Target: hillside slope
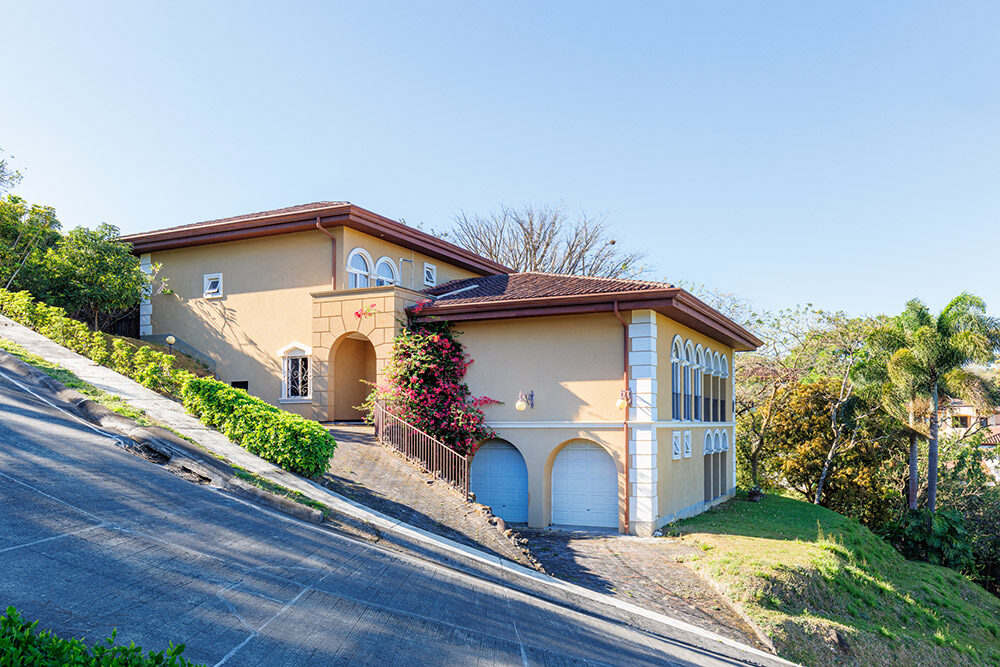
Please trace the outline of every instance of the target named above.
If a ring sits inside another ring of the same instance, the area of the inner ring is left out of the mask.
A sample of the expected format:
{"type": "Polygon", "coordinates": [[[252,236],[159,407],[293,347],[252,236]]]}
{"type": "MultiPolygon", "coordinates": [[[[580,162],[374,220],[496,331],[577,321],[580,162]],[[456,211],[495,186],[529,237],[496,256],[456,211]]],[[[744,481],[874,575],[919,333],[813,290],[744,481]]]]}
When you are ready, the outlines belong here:
{"type": "Polygon", "coordinates": [[[787,498],[768,496],[759,504],[737,499],[714,511],[678,523],[672,532],[701,548],[700,554],[689,561],[691,566],[713,582],[767,634],[782,657],[808,665],[911,665],[1000,664],[1000,600],[951,569],[904,560],[894,549],[857,522],[822,507],[787,498]]]}

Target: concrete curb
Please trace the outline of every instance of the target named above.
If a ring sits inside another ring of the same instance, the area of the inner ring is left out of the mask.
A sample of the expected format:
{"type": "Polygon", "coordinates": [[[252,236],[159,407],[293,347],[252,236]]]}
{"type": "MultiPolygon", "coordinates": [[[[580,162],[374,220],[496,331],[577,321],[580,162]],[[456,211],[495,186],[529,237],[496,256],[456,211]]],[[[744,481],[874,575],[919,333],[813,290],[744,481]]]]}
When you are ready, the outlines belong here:
{"type": "MultiPolygon", "coordinates": [[[[778,656],[667,616],[567,582],[414,527],[341,496],[312,481],[277,469],[274,475],[257,473],[277,484],[302,492],[311,488],[313,493],[304,494],[335,511],[374,528],[379,532],[445,552],[457,560],[496,571],[503,581],[526,586],[517,590],[563,605],[570,604],[563,597],[580,599],[614,608],[620,612],[682,631],[746,654],[739,660],[747,662],[750,656],[765,660],[767,664],[794,665],[778,656]],[[538,586],[553,590],[551,597],[539,592],[538,586]]],[[[223,489],[234,478],[233,469],[222,461],[212,460],[199,449],[165,429],[156,427],[144,428],[64,386],[35,368],[0,350],[0,369],[6,369],[63,403],[66,407],[50,404],[75,416],[85,423],[94,424],[93,418],[100,419],[100,428],[114,431],[171,459],[176,458],[194,472],[211,479],[212,475],[197,470],[219,473],[228,472],[224,479],[212,485],[223,489]],[[114,426],[128,430],[119,431],[114,426]]],[[[253,493],[252,499],[269,505],[284,513],[288,503],[307,509],[313,509],[238,480],[227,489],[240,495],[253,493]]],[[[118,439],[107,433],[110,439],[118,439]]]]}

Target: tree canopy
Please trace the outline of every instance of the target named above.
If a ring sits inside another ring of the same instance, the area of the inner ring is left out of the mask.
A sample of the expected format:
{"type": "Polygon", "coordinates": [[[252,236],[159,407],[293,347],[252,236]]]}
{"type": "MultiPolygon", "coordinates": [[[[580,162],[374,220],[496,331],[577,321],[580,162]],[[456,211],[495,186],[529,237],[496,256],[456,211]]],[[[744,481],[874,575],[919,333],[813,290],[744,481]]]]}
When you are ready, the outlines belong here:
{"type": "Polygon", "coordinates": [[[620,278],[637,277],[643,270],[640,263],[645,253],[623,249],[612,236],[605,220],[571,212],[563,205],[547,205],[535,206],[526,204],[519,207],[501,206],[498,210],[482,215],[459,212],[453,219],[453,227],[442,235],[473,252],[516,270],[620,278]]]}

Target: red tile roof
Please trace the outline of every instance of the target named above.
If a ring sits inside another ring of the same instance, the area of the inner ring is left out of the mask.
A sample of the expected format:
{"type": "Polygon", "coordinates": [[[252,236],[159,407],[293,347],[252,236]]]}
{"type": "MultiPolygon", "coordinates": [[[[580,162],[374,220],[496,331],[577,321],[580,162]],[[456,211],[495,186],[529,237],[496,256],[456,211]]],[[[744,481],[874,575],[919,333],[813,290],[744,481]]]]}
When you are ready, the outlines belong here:
{"type": "Polygon", "coordinates": [[[532,272],[522,272],[457,280],[423,291],[429,297],[427,302],[411,308],[410,312],[417,320],[443,319],[451,322],[512,318],[599,313],[615,314],[632,310],[655,310],[680,323],[738,350],[754,350],[763,343],[748,331],[684,290],[666,283],[626,279],[601,278],[532,272]]]}
{"type": "Polygon", "coordinates": [[[661,291],[675,288],[672,284],[637,280],[554,274],[538,272],[523,272],[455,280],[423,291],[434,299],[434,305],[453,305],[559,297],[661,291]]]}

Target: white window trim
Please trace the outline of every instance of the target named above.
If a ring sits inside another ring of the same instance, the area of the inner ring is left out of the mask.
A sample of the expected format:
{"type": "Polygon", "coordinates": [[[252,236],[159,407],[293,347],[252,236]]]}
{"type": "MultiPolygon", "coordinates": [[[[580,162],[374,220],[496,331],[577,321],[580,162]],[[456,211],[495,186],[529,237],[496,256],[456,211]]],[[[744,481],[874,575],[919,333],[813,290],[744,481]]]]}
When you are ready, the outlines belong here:
{"type": "Polygon", "coordinates": [[[432,287],[437,285],[437,266],[426,262],[423,262],[423,271],[422,276],[424,285],[432,287]],[[428,282],[428,270],[430,270],[432,274],[432,280],[428,282]]]}
{"type": "Polygon", "coordinates": [[[377,282],[383,278],[378,271],[379,266],[384,264],[389,266],[392,276],[392,284],[399,285],[400,281],[399,273],[395,264],[389,257],[383,256],[375,263],[373,273],[370,280],[370,285],[377,286],[377,282]]]}
{"type": "Polygon", "coordinates": [[[224,295],[223,274],[221,272],[217,273],[203,274],[203,298],[212,299],[222,298],[224,295]],[[218,293],[209,293],[208,288],[211,281],[216,279],[218,279],[219,283],[218,293]]]}
{"type": "Polygon", "coordinates": [[[281,384],[281,395],[279,404],[312,403],[313,374],[312,347],[295,342],[285,346],[278,351],[278,355],[281,360],[282,377],[281,384]],[[309,359],[307,383],[308,391],[308,396],[288,396],[287,362],[292,358],[305,358],[309,359]]]}
{"type": "MultiPolygon", "coordinates": [[[[368,283],[367,287],[373,286],[373,274],[375,263],[370,254],[362,248],[356,246],[348,255],[345,264],[345,270],[348,274],[348,285],[350,285],[350,274],[367,277],[368,283]],[[365,261],[369,270],[363,271],[350,265],[351,261],[356,255],[361,256],[365,261]]],[[[363,289],[363,287],[347,287],[350,289],[363,289]]]]}

